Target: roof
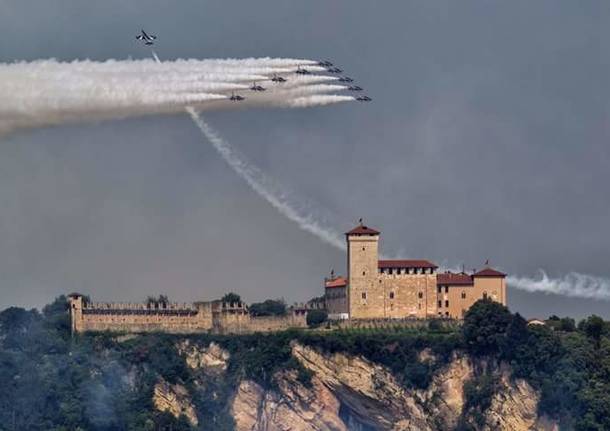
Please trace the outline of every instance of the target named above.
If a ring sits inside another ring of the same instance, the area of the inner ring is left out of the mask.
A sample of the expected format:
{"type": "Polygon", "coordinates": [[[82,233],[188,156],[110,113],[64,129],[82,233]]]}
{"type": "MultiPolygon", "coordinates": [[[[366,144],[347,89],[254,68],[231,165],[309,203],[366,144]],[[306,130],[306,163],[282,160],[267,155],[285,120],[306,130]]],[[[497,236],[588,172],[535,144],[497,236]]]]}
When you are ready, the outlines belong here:
{"type": "Polygon", "coordinates": [[[346,235],[360,235],[364,234],[373,235],[379,235],[380,232],[374,229],[367,226],[361,224],[346,233],[346,235]]]}
{"type": "Polygon", "coordinates": [[[335,277],[337,278],[327,279],[325,281],[325,287],[327,288],[331,288],[346,287],[347,283],[346,279],[342,277],[335,277]]]}
{"type": "Polygon", "coordinates": [[[506,277],[506,274],[491,268],[487,267],[475,273],[474,272],[473,277],[499,277],[503,278],[506,277]]]}
{"type": "Polygon", "coordinates": [[[431,268],[435,269],[439,267],[431,262],[427,260],[378,260],[378,268],[431,268]]]}
{"type": "Polygon", "coordinates": [[[464,273],[453,273],[447,272],[449,273],[441,273],[437,275],[437,285],[462,285],[464,286],[469,285],[473,285],[474,283],[472,276],[464,273]]]}

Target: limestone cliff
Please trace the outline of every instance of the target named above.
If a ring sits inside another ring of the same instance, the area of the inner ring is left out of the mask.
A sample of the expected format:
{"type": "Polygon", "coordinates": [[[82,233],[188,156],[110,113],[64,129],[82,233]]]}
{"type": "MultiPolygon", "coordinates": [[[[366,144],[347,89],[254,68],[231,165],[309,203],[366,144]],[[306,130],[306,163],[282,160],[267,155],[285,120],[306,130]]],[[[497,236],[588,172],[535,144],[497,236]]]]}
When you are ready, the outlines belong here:
{"type": "Polygon", "coordinates": [[[171,385],[161,378],[154,388],[153,399],[153,404],[157,410],[171,413],[175,417],[185,416],[191,425],[197,426],[199,422],[196,412],[187,389],[183,386],[178,384],[171,385]]]}
{"type": "MultiPolygon", "coordinates": [[[[323,354],[308,346],[293,343],[292,354],[302,365],[313,373],[311,388],[296,380],[296,373],[290,372],[279,373],[276,377],[279,390],[266,391],[254,382],[246,380],[242,381],[233,399],[231,410],[238,431],[331,430],[447,430],[454,429],[462,416],[464,403],[463,386],[476,372],[471,359],[461,353],[455,353],[451,361],[433,376],[432,382],[426,390],[408,389],[399,384],[388,370],[363,358],[338,353],[332,354],[323,354]]],[[[539,395],[523,380],[511,381],[509,369],[499,369],[501,389],[492,399],[491,407],[484,413],[485,421],[483,427],[475,425],[475,429],[490,430],[555,430],[557,426],[551,421],[538,419],[536,411],[539,395]]],[[[429,355],[420,355],[421,360],[435,360],[429,355]]]]}
{"type": "MultiPolygon", "coordinates": [[[[238,431],[362,431],[377,430],[400,431],[432,431],[456,429],[460,424],[482,431],[502,430],[527,431],[531,430],[558,431],[557,424],[547,418],[539,418],[537,412],[539,394],[523,379],[511,379],[511,369],[506,365],[476,360],[457,350],[444,365],[439,362],[428,386],[424,389],[410,388],[398,381],[395,375],[383,366],[362,357],[341,353],[324,353],[311,346],[292,342],[290,354],[311,374],[311,381],[303,380],[294,369],[278,371],[273,377],[273,389],[264,388],[253,380],[246,379],[238,380],[227,401],[229,405],[228,413],[238,431]],[[484,373],[494,375],[495,390],[488,408],[474,416],[472,407],[465,409],[464,385],[484,373]]],[[[217,384],[225,378],[230,354],[217,344],[201,345],[184,340],[175,345],[193,375],[197,393],[189,394],[183,385],[171,385],[161,379],[154,389],[154,405],[158,410],[167,411],[176,417],[184,415],[194,427],[200,422],[193,401],[194,397],[211,391],[211,399],[217,399],[217,384]]],[[[420,362],[434,363],[437,359],[430,350],[423,350],[416,355],[420,362]]]]}

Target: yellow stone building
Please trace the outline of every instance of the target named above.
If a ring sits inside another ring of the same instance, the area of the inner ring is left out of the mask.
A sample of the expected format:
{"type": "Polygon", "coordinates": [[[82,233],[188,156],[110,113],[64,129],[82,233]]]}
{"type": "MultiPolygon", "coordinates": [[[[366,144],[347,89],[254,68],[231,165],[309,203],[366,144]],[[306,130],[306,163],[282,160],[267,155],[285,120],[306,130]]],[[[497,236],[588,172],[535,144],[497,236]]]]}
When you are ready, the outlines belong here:
{"type": "Polygon", "coordinates": [[[506,305],[506,293],[505,274],[488,267],[470,274],[464,273],[438,272],[438,266],[427,260],[379,260],[379,242],[380,232],[362,224],[346,233],[347,247],[347,278],[332,276],[325,280],[325,295],[326,307],[331,318],[369,319],[428,318],[443,317],[461,319],[470,306],[480,298],[489,298],[506,305]]]}

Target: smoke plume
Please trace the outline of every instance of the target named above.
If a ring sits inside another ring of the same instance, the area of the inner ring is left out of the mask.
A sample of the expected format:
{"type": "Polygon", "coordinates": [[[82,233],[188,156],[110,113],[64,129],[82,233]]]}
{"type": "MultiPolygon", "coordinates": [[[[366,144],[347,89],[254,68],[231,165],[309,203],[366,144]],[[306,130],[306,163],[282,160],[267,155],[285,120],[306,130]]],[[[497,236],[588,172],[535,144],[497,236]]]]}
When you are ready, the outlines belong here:
{"type": "Polygon", "coordinates": [[[570,272],[561,277],[555,278],[551,278],[541,269],[539,278],[533,278],[517,276],[509,276],[507,279],[508,286],[530,292],[540,292],[578,298],[597,299],[610,300],[610,279],[576,272],[570,272]]]}
{"type": "Polygon", "coordinates": [[[54,60],[0,64],[0,135],[20,129],[87,121],[95,121],[141,115],[179,113],[190,105],[199,111],[238,108],[275,107],[298,108],[353,101],[354,97],[329,94],[345,90],[345,86],[332,84],[336,77],[316,73],[325,71],[312,60],[262,58],[256,59],[196,60],[177,60],[163,63],[153,51],[154,60],[109,60],[104,62],[84,61],[62,62],[54,60]],[[293,73],[300,67],[306,67],[311,75],[301,76],[293,73]],[[254,92],[249,89],[255,83],[266,88],[264,92],[254,92]],[[229,100],[236,93],[245,99],[240,101],[229,100]],[[273,77],[283,77],[287,82],[273,82],[273,77]]]}

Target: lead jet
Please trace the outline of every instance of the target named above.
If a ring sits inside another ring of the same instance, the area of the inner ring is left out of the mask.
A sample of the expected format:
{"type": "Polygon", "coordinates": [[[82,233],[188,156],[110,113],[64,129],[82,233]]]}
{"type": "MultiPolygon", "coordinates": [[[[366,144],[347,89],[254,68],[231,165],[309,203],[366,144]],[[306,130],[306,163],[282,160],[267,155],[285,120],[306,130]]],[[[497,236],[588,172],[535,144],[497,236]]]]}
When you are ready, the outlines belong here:
{"type": "Polygon", "coordinates": [[[357,86],[349,86],[347,89],[350,91],[362,91],[363,89],[361,87],[357,86]]]}
{"type": "Polygon", "coordinates": [[[295,72],[296,74],[307,75],[311,74],[311,72],[306,69],[302,68],[299,66],[298,65],[296,72],[295,72]]]}
{"type": "Polygon", "coordinates": [[[232,94],[229,100],[236,102],[245,100],[245,97],[239,95],[235,95],[233,91],[232,94]]]}
{"type": "Polygon", "coordinates": [[[136,36],[136,39],[144,42],[144,44],[149,46],[154,44],[154,42],[153,41],[157,39],[157,36],[147,34],[142,28],[140,35],[136,36]]]}
{"type": "Polygon", "coordinates": [[[330,73],[339,73],[343,72],[343,70],[337,67],[330,67],[325,70],[330,73]]]}
{"type": "Polygon", "coordinates": [[[364,102],[370,102],[372,99],[370,97],[366,96],[360,96],[356,98],[357,101],[364,102]]]}
{"type": "Polygon", "coordinates": [[[318,61],[318,65],[320,66],[327,67],[332,67],[333,65],[334,64],[329,61],[323,60],[325,61],[318,61]]]}
{"type": "Polygon", "coordinates": [[[258,92],[261,92],[266,91],[266,88],[262,87],[263,86],[258,85],[254,82],[252,86],[251,85],[250,90],[258,92]]]}
{"type": "Polygon", "coordinates": [[[340,82],[344,82],[349,83],[353,82],[353,79],[345,76],[338,78],[339,83],[340,82]]]}
{"type": "Polygon", "coordinates": [[[271,77],[271,81],[274,82],[278,83],[282,83],[287,81],[288,80],[282,77],[276,74],[275,73],[272,79],[271,77]]]}

